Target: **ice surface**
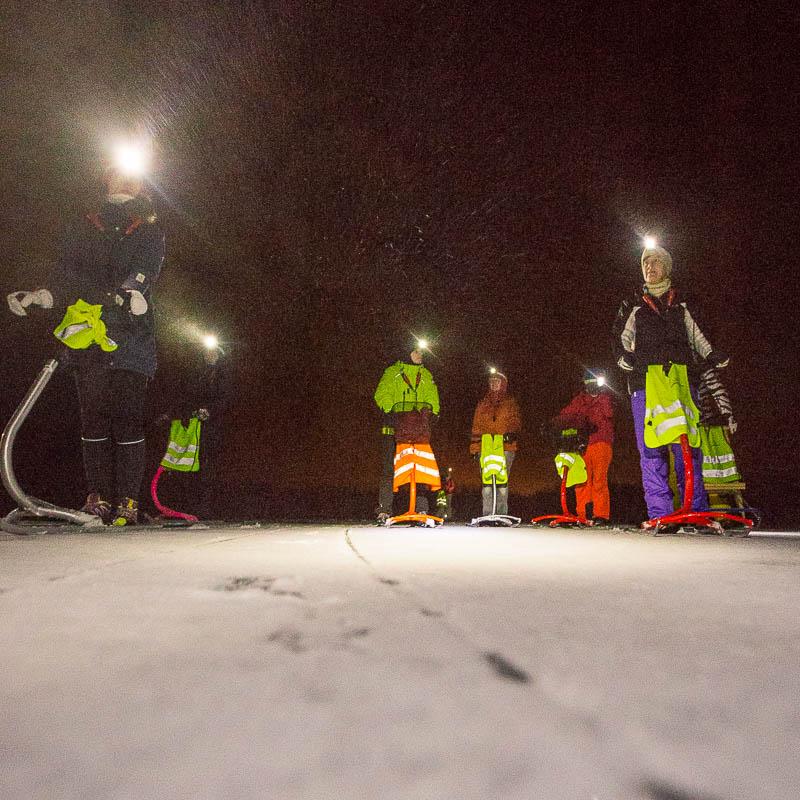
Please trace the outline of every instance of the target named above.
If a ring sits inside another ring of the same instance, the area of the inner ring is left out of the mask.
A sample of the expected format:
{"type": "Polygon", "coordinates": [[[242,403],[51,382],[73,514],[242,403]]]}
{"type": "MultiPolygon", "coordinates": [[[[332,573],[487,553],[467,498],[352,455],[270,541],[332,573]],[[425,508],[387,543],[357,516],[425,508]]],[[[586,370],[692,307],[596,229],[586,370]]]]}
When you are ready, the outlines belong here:
{"type": "Polygon", "coordinates": [[[59,535],[0,540],[0,613],[2,684],[0,798],[391,798],[643,800],[684,797],[727,800],[796,798],[800,777],[796,696],[800,666],[800,542],[785,538],[654,537],[615,532],[447,527],[436,530],[330,526],[266,526],[59,535]]]}

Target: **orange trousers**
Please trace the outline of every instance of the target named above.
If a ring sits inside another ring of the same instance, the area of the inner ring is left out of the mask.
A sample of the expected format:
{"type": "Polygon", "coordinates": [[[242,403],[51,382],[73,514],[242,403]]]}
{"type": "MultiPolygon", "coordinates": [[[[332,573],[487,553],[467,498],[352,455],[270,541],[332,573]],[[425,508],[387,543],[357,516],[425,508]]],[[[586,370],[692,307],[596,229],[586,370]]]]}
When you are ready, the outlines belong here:
{"type": "Polygon", "coordinates": [[[593,506],[593,518],[610,519],[610,497],[607,476],[613,452],[611,444],[604,442],[597,442],[588,445],[583,456],[586,465],[587,475],[586,483],[575,486],[577,510],[578,516],[585,517],[586,505],[591,502],[593,506]]]}

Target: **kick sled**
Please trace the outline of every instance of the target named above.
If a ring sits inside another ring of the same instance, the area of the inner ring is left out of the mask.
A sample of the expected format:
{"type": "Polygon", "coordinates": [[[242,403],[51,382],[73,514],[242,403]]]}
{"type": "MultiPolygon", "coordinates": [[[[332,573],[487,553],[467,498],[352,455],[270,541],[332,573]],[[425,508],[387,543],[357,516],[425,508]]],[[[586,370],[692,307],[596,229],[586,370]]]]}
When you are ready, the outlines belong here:
{"type": "Polygon", "coordinates": [[[581,483],[580,477],[585,478],[585,465],[581,454],[585,451],[588,438],[584,432],[575,428],[566,428],[559,431],[543,431],[543,435],[553,437],[557,452],[555,458],[557,468],[561,477],[560,490],[561,513],[537,516],[530,521],[533,526],[563,527],[588,527],[592,525],[591,521],[569,511],[567,493],[568,486],[581,483]],[[582,469],[581,475],[571,474],[572,470],[578,471],[582,469]],[[568,482],[572,476],[572,484],[568,482]]]}
{"type": "Polygon", "coordinates": [[[718,509],[713,509],[706,511],[692,511],[691,506],[695,480],[702,478],[695,476],[691,450],[687,434],[682,433],[679,440],[684,470],[684,494],[681,508],[670,514],[647,520],[641,524],[641,530],[655,535],[676,534],[712,534],[743,537],[748,536],[754,525],[754,520],[742,515],[718,509]]]}

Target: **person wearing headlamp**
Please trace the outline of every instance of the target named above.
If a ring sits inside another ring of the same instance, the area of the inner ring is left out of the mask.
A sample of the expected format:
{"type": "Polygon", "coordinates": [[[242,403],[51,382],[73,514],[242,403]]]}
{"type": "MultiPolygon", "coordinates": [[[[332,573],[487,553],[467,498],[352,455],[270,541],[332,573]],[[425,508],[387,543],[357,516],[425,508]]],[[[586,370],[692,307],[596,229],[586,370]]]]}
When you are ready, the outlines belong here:
{"type": "Polygon", "coordinates": [[[83,510],[101,517],[105,523],[121,526],[138,522],[138,498],[145,462],[144,408],[147,384],[157,370],[152,291],[165,257],[165,236],[144,189],[143,164],[133,149],[121,149],[113,163],[106,164],[102,177],[103,197],[98,209],[77,220],[69,230],[48,290],[15,293],[20,310],[8,299],[12,311],[24,316],[29,305],[39,305],[63,310],[80,299],[92,305],[100,305],[107,335],[117,346],[108,352],[97,347],[68,351],[63,359],[74,371],[80,408],[82,451],[88,494],[83,510]]]}
{"type": "Polygon", "coordinates": [[[588,479],[575,487],[577,516],[586,519],[587,507],[591,503],[593,525],[604,525],[609,524],[611,513],[608,472],[613,456],[614,429],[613,422],[613,408],[610,394],[604,390],[606,383],[605,375],[600,370],[585,370],[583,377],[583,387],[559,413],[554,421],[559,427],[573,426],[588,431],[588,442],[583,456],[588,479]]]}
{"type": "MultiPolygon", "coordinates": [[[[725,354],[713,347],[698,321],[698,313],[695,305],[677,293],[672,281],[673,263],[671,253],[651,240],[646,244],[641,256],[641,266],[644,285],[633,297],[621,304],[613,329],[613,347],[618,366],[626,373],[639,455],[645,499],[650,520],[669,515],[673,510],[673,499],[668,480],[669,468],[669,447],[673,450],[678,484],[682,497],[684,488],[684,469],[681,447],[677,444],[667,444],[651,447],[645,441],[645,427],[648,419],[652,419],[647,387],[654,367],[660,367],[664,375],[685,374],[686,389],[696,403],[699,373],[705,369],[726,367],[729,360],[725,354]]],[[[703,511],[708,509],[708,499],[702,480],[694,479],[691,511],[703,511]]],[[[702,450],[698,447],[690,447],[694,476],[702,475],[702,450]]],[[[669,411],[671,407],[658,406],[662,410],[669,411]]]]}

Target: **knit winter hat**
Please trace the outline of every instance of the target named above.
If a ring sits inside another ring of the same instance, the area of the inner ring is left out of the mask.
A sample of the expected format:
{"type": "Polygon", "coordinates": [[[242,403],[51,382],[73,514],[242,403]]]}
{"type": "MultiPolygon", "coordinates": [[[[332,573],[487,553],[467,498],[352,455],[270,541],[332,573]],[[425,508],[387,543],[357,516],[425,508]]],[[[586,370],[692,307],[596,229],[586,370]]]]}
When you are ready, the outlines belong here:
{"type": "Polygon", "coordinates": [[[644,249],[641,256],[641,266],[643,270],[644,268],[645,259],[651,256],[659,256],[665,267],[665,277],[670,277],[672,270],[672,258],[670,253],[662,247],[658,246],[655,246],[644,249]]]}

